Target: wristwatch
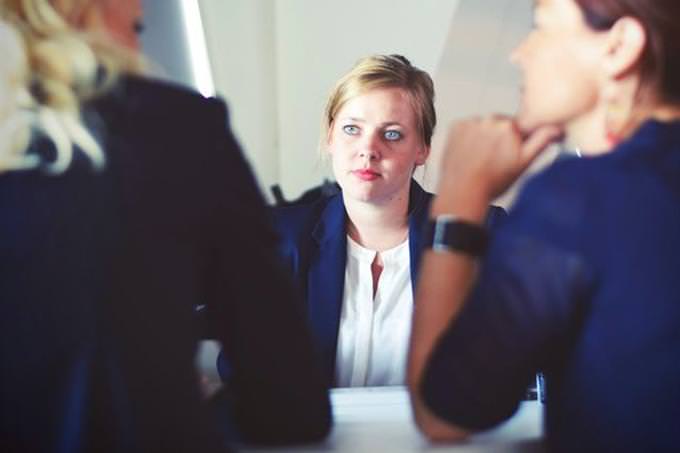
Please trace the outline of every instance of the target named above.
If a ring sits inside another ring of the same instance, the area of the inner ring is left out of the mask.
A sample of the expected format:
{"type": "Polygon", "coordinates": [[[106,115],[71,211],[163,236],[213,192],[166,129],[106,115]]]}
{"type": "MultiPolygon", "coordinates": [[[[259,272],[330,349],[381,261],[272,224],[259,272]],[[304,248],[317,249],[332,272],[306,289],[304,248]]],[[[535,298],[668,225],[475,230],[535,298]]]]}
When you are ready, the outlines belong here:
{"type": "Polygon", "coordinates": [[[486,230],[483,226],[461,220],[453,215],[440,215],[428,222],[425,233],[425,245],[432,248],[435,251],[461,252],[474,256],[480,256],[485,253],[488,242],[488,234],[486,230]]]}

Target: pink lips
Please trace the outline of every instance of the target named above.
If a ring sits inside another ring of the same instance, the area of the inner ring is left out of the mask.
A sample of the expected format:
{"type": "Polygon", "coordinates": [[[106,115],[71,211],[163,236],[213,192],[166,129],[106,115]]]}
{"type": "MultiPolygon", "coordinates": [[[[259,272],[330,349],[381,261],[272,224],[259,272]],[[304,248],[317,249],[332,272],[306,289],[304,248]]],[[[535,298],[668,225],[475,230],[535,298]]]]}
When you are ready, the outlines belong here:
{"type": "Polygon", "coordinates": [[[380,177],[380,174],[376,172],[369,169],[363,169],[359,170],[354,170],[352,173],[358,178],[363,181],[372,181],[380,177]]]}

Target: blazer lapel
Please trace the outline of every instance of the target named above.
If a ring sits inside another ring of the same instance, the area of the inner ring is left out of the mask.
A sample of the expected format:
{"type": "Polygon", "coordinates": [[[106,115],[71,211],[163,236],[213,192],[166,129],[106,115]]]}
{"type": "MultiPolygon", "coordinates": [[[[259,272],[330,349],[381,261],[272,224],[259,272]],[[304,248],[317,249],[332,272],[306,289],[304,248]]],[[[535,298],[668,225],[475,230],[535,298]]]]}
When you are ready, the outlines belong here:
{"type": "Polygon", "coordinates": [[[428,219],[429,207],[432,195],[422,189],[416,181],[412,179],[409,202],[409,240],[410,268],[412,288],[415,297],[415,291],[418,273],[420,258],[422,251],[422,238],[423,230],[428,219]]]}
{"type": "Polygon", "coordinates": [[[345,228],[345,210],[341,193],[331,197],[318,222],[312,232],[312,236],[318,248],[315,254],[311,255],[308,283],[308,310],[311,327],[319,347],[324,367],[326,371],[329,383],[333,384],[335,365],[338,333],[344,287],[344,281],[347,253],[347,246],[345,228]]]}
{"type": "MultiPolygon", "coordinates": [[[[420,258],[422,254],[423,242],[423,233],[429,217],[429,208],[433,195],[423,190],[415,180],[412,180],[409,203],[409,235],[410,267],[412,286],[415,295],[415,290],[419,267],[420,258]]],[[[507,215],[504,209],[492,205],[487,212],[485,223],[485,227],[493,232],[506,219],[507,215]]]]}

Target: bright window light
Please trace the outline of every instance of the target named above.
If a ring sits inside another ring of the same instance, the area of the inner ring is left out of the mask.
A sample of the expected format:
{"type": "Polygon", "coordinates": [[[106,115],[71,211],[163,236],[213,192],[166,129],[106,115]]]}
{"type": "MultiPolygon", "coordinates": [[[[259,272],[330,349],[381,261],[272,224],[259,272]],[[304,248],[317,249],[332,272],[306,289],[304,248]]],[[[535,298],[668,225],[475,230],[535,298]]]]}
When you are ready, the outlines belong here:
{"type": "Polygon", "coordinates": [[[181,0],[181,7],[184,20],[186,38],[188,43],[191,62],[191,69],[196,87],[203,95],[207,97],[215,95],[215,91],[205,38],[198,0],[181,0]]]}

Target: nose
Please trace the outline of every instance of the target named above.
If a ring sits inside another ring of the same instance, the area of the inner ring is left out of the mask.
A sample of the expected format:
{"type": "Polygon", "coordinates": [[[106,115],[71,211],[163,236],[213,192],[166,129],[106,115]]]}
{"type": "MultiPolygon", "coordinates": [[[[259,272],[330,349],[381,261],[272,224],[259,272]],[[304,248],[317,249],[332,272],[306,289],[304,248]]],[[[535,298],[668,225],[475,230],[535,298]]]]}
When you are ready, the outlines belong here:
{"type": "Polygon", "coordinates": [[[378,160],[381,156],[381,147],[382,143],[378,132],[372,132],[374,133],[365,134],[363,142],[360,147],[359,156],[368,160],[378,160]]]}

